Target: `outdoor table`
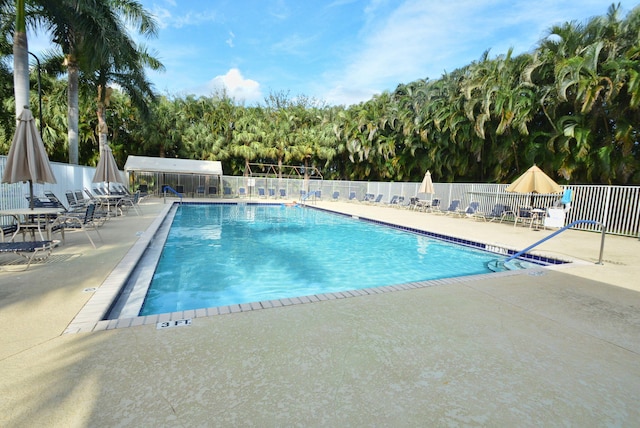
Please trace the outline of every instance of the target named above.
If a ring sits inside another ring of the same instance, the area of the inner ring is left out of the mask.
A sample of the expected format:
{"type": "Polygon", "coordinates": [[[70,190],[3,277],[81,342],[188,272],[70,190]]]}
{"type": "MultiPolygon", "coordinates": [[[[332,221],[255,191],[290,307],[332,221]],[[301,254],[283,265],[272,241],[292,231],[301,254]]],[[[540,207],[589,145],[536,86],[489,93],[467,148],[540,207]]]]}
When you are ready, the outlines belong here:
{"type": "Polygon", "coordinates": [[[17,227],[9,241],[12,241],[21,229],[26,230],[31,230],[35,239],[35,230],[37,230],[40,236],[40,240],[45,241],[42,231],[43,227],[47,234],[47,240],[51,240],[51,227],[52,223],[48,220],[54,219],[59,215],[62,210],[59,208],[36,208],[32,209],[28,208],[20,208],[18,209],[10,209],[0,210],[0,216],[11,216],[15,218],[17,227]],[[29,216],[34,216],[35,221],[29,221],[29,216]]]}
{"type": "Polygon", "coordinates": [[[108,195],[96,195],[94,196],[101,206],[107,206],[107,214],[110,215],[117,216],[119,210],[118,206],[120,202],[125,196],[123,195],[117,195],[112,194],[108,195]],[[111,210],[112,206],[115,209],[113,215],[111,210]]]}

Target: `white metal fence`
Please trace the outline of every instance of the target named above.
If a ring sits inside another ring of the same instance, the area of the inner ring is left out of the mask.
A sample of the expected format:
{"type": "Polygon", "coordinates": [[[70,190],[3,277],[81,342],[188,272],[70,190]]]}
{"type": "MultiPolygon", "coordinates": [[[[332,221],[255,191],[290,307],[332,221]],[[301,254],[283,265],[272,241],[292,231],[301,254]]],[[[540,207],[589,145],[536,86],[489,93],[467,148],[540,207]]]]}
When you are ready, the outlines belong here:
{"type": "MultiPolygon", "coordinates": [[[[354,195],[357,200],[362,200],[366,194],[382,195],[381,203],[388,203],[393,196],[403,196],[406,201],[416,196],[420,183],[392,182],[371,182],[311,179],[311,180],[256,177],[251,181],[246,177],[223,176],[219,193],[224,196],[224,188],[227,188],[228,196],[238,196],[242,187],[248,197],[257,198],[261,188],[268,199],[271,189],[276,198],[282,190],[288,199],[299,199],[301,192],[320,191],[320,199],[329,200],[336,196],[342,200],[348,200],[350,195],[354,195]]],[[[626,236],[638,237],[640,232],[640,186],[569,185],[563,187],[573,189],[572,207],[567,214],[566,224],[578,220],[596,220],[606,225],[607,233],[626,236]]],[[[446,208],[452,200],[459,199],[463,209],[472,201],[479,202],[481,211],[490,212],[496,204],[508,205],[515,209],[520,206],[551,207],[559,199],[560,195],[513,194],[505,192],[507,185],[497,184],[455,183],[434,183],[435,193],[432,197],[440,199],[442,207],[446,208]]],[[[57,180],[56,184],[34,184],[34,193],[41,196],[44,191],[51,191],[62,199],[66,191],[93,187],[92,179],[96,168],[52,162],[52,168],[57,180]]],[[[0,209],[22,208],[27,206],[28,185],[24,182],[15,184],[1,184],[0,189],[0,209]]],[[[587,224],[579,224],[575,229],[598,231],[598,226],[587,224]]],[[[0,155],[0,177],[4,170],[6,157],[0,155]]]]}

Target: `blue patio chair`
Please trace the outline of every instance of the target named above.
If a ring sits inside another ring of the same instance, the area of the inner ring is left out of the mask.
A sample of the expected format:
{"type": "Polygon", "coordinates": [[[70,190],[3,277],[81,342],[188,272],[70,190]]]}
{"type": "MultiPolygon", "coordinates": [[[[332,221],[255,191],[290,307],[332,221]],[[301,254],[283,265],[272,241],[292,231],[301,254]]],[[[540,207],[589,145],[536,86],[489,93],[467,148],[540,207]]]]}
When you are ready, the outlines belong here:
{"type": "Polygon", "coordinates": [[[332,195],[332,198],[334,201],[339,199],[340,193],[338,191],[334,191],[332,195]]]}
{"type": "Polygon", "coordinates": [[[351,191],[349,194],[348,200],[350,201],[357,200],[356,193],[355,191],[351,191]]]}
{"type": "Polygon", "coordinates": [[[217,196],[218,192],[218,190],[216,186],[209,186],[208,191],[208,195],[210,196],[215,195],[213,196],[217,196]]]}
{"type": "Polygon", "coordinates": [[[232,192],[232,189],[229,187],[224,187],[223,189],[223,193],[225,197],[230,197],[232,192]]]}
{"type": "Polygon", "coordinates": [[[67,213],[56,218],[54,222],[55,225],[61,225],[65,231],[70,230],[80,230],[85,233],[95,250],[96,246],[88,231],[90,229],[94,230],[101,241],[103,240],[98,230],[99,223],[96,217],[96,205],[92,203],[89,203],[84,213],[67,213]]]}
{"type": "Polygon", "coordinates": [[[456,199],[452,200],[448,208],[447,208],[443,210],[435,210],[436,213],[445,215],[456,214],[460,205],[460,200],[456,199]]]}
{"type": "Polygon", "coordinates": [[[205,193],[205,187],[203,186],[197,186],[196,191],[196,195],[204,197],[205,193]]]}
{"type": "Polygon", "coordinates": [[[244,187],[240,187],[238,190],[238,196],[241,197],[246,197],[246,189],[244,187]]]}
{"type": "Polygon", "coordinates": [[[481,214],[478,212],[479,208],[479,202],[473,201],[469,203],[469,204],[465,210],[461,210],[459,213],[461,217],[469,217],[471,218],[481,214]]]}
{"type": "Polygon", "coordinates": [[[269,197],[275,197],[276,193],[274,188],[270,188],[269,190],[268,188],[268,193],[269,197]]]}
{"type": "Polygon", "coordinates": [[[279,195],[281,198],[285,198],[286,196],[286,190],[284,189],[279,189],[279,195]]]}
{"type": "Polygon", "coordinates": [[[258,196],[263,198],[266,197],[265,189],[263,188],[258,188],[258,196]]]}
{"type": "Polygon", "coordinates": [[[379,195],[375,198],[376,199],[372,201],[375,203],[380,203],[382,201],[383,195],[384,194],[378,194],[379,195]]]}

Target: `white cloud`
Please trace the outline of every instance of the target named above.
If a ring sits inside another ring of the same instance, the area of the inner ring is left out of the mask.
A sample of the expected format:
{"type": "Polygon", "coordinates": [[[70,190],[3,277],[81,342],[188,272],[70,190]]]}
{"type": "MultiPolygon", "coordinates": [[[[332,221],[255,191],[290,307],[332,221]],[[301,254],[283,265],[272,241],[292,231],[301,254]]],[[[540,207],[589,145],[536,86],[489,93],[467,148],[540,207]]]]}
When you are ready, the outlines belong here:
{"type": "Polygon", "coordinates": [[[252,103],[261,101],[263,97],[261,92],[260,85],[257,81],[249,79],[245,79],[237,68],[232,68],[224,75],[217,76],[207,83],[208,96],[221,90],[225,90],[229,96],[239,101],[252,103]]]}
{"type": "Polygon", "coordinates": [[[229,38],[224,42],[231,48],[235,47],[234,46],[234,42],[235,34],[231,31],[229,31],[229,38]]]}

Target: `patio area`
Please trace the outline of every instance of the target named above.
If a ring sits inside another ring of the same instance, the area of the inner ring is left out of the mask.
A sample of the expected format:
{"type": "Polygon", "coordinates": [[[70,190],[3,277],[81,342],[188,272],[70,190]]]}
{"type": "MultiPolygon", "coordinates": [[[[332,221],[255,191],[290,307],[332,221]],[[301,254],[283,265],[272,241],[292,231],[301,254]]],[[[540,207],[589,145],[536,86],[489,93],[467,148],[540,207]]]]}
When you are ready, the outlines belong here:
{"type": "MultiPolygon", "coordinates": [[[[66,244],[56,249],[46,264],[34,264],[25,272],[0,271],[0,319],[5,326],[0,335],[0,426],[291,426],[633,426],[640,418],[640,271],[638,238],[606,236],[603,265],[596,265],[600,244],[599,233],[569,230],[543,244],[532,252],[576,260],[575,264],[509,276],[472,278],[430,287],[192,319],[190,326],[161,329],[148,325],[88,333],[62,334],[95,291],[164,207],[162,198],[144,200],[141,214],[110,219],[101,230],[104,240],[95,250],[81,233],[69,234],[66,244]]],[[[489,223],[377,205],[319,200],[318,207],[520,250],[553,232],[505,224],[489,223]]]]}

